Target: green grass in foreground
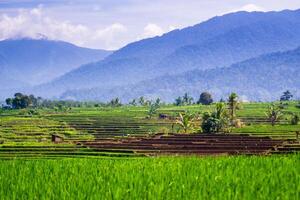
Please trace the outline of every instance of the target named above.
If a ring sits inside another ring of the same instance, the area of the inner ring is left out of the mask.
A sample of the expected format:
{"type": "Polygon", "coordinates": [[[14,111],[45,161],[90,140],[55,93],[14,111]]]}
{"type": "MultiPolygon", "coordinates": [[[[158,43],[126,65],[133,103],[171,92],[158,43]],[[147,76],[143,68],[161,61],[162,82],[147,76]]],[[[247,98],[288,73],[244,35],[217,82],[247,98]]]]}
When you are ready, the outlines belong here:
{"type": "Polygon", "coordinates": [[[208,157],[198,158],[194,157],[154,158],[120,159],[73,159],[51,160],[22,160],[0,161],[0,193],[1,199],[116,199],[223,199],[250,199],[279,199],[296,200],[300,198],[300,155],[261,157],[208,157]]]}

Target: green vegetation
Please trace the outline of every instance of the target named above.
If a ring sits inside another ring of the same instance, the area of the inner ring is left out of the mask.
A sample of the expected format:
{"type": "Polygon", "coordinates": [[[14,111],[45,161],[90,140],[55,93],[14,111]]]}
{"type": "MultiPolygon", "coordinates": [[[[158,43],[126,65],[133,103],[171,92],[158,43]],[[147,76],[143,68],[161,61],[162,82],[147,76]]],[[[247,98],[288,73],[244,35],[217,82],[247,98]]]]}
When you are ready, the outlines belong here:
{"type": "Polygon", "coordinates": [[[239,98],[237,94],[235,93],[231,93],[228,99],[228,106],[230,113],[230,117],[232,121],[236,118],[236,112],[238,108],[239,110],[239,106],[240,106],[238,98],[239,98]]]}
{"type": "Polygon", "coordinates": [[[290,101],[293,97],[292,93],[288,90],[287,91],[286,90],[280,98],[280,101],[290,101]]]}
{"type": "Polygon", "coordinates": [[[179,116],[177,120],[176,119],[176,124],[180,125],[179,126],[179,128],[177,132],[180,132],[180,129],[182,129],[184,133],[188,133],[188,131],[192,131],[193,132],[195,127],[194,124],[194,122],[196,118],[194,114],[192,113],[187,112],[183,113],[179,113],[179,116]]]}
{"type": "Polygon", "coordinates": [[[188,95],[190,94],[186,93],[181,97],[180,95],[176,100],[175,98],[175,102],[174,105],[179,106],[192,105],[193,103],[193,97],[192,97],[188,95]]]}
{"type": "Polygon", "coordinates": [[[226,132],[228,131],[229,121],[229,116],[224,103],[217,103],[216,106],[215,110],[211,113],[207,112],[204,113],[202,117],[202,123],[201,127],[204,133],[211,133],[226,132]]]}
{"type": "Polygon", "coordinates": [[[155,102],[150,101],[152,102],[149,102],[149,104],[148,117],[151,119],[156,113],[157,115],[157,110],[159,109],[160,105],[160,100],[158,97],[158,100],[157,98],[155,102]]]}
{"type": "Polygon", "coordinates": [[[7,98],[6,100],[6,104],[12,108],[16,109],[20,109],[30,107],[37,107],[41,102],[41,98],[39,97],[37,98],[32,95],[30,95],[28,96],[21,93],[16,93],[14,96],[14,98],[7,98]]]}
{"type": "Polygon", "coordinates": [[[298,124],[300,120],[300,118],[298,114],[292,114],[291,121],[291,125],[298,125],[298,124]]]}
{"type": "Polygon", "coordinates": [[[194,157],[160,158],[115,159],[74,159],[52,160],[32,160],[28,161],[22,160],[0,161],[0,195],[2,200],[25,199],[173,199],[235,199],[239,200],[268,199],[296,200],[300,198],[300,158],[298,154],[288,156],[258,157],[210,157],[198,158],[194,157]]]}
{"type": "Polygon", "coordinates": [[[213,103],[213,99],[211,94],[207,92],[204,92],[200,94],[200,97],[197,103],[200,104],[207,105],[211,105],[209,104],[213,103]]]}
{"type": "Polygon", "coordinates": [[[277,121],[283,116],[283,114],[281,110],[282,108],[273,104],[274,105],[271,105],[266,113],[266,115],[271,123],[272,126],[274,126],[277,121]]]}

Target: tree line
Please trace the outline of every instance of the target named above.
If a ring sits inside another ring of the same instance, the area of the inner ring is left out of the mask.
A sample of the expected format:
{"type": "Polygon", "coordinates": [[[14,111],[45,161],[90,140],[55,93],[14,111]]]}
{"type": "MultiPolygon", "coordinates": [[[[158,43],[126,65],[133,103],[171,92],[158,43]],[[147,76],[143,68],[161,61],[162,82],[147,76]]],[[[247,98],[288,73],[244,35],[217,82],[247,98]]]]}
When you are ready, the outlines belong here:
{"type": "Polygon", "coordinates": [[[6,105],[1,105],[5,109],[17,109],[34,108],[32,109],[39,108],[47,108],[60,110],[64,110],[68,108],[77,107],[94,107],[103,106],[104,104],[100,102],[86,102],[67,100],[54,100],[44,99],[40,97],[37,97],[33,95],[28,95],[20,93],[15,93],[14,96],[5,100],[6,105]]]}
{"type": "MultiPolygon", "coordinates": [[[[149,100],[142,96],[136,99],[129,101],[128,104],[123,104],[118,97],[113,99],[106,103],[101,102],[97,102],[91,101],[87,102],[68,100],[52,100],[44,99],[40,97],[36,97],[33,95],[28,95],[20,93],[16,93],[12,98],[7,98],[5,102],[6,102],[6,108],[18,109],[29,108],[39,108],[43,107],[47,108],[62,107],[94,107],[107,106],[116,107],[124,105],[139,106],[150,106],[154,104],[162,105],[167,103],[162,102],[160,98],[157,98],[153,100],[149,100]]],[[[197,101],[194,101],[194,98],[187,93],[182,96],[176,98],[173,104],[177,106],[182,106],[196,104],[209,105],[215,102],[212,96],[209,92],[202,92],[199,97],[197,101]]],[[[279,99],[283,102],[292,100],[293,94],[288,90],[283,93],[283,94],[279,99]]],[[[222,98],[219,102],[225,102],[222,98]]]]}

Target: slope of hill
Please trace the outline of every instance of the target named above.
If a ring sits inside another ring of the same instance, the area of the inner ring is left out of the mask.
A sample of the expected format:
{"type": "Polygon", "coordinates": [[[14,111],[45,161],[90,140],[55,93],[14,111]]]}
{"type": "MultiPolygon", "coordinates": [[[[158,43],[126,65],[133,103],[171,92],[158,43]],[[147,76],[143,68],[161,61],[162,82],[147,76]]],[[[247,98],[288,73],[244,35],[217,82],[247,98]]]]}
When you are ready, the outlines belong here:
{"type": "Polygon", "coordinates": [[[167,75],[151,80],[141,82],[137,84],[124,87],[115,88],[110,90],[104,90],[97,88],[86,90],[77,90],[69,91],[63,94],[61,98],[68,98],[86,100],[96,99],[105,101],[115,97],[119,97],[125,101],[142,96],[146,96],[150,98],[159,97],[166,101],[172,102],[177,96],[182,95],[187,92],[197,98],[202,91],[208,91],[212,93],[216,100],[227,97],[230,92],[236,92],[245,99],[250,100],[260,100],[265,101],[278,99],[284,90],[291,90],[296,96],[300,97],[300,48],[298,48],[290,51],[273,53],[264,55],[234,64],[229,67],[220,68],[205,70],[193,70],[180,75],[167,75]]]}
{"type": "MultiPolygon", "coordinates": [[[[83,64],[100,60],[108,56],[111,52],[102,50],[98,50],[83,48],[74,45],[66,42],[46,40],[44,39],[38,40],[23,38],[25,39],[13,39],[0,41],[0,71],[2,75],[2,78],[12,79],[33,85],[43,83],[49,81],[70,71],[83,64]]],[[[4,85],[0,85],[0,89],[3,89],[4,85]]]]}
{"type": "Polygon", "coordinates": [[[292,11],[286,10],[279,12],[254,12],[250,13],[246,12],[239,12],[213,18],[197,25],[180,30],[176,30],[159,37],[152,38],[132,43],[110,55],[103,61],[83,66],[78,69],[74,70],[55,80],[36,89],[36,92],[47,91],[47,95],[56,95],[66,90],[79,89],[95,87],[106,89],[124,85],[132,84],[167,74],[179,74],[194,69],[203,70],[226,66],[267,53],[279,51],[285,51],[296,48],[300,45],[300,10],[292,11]]]}

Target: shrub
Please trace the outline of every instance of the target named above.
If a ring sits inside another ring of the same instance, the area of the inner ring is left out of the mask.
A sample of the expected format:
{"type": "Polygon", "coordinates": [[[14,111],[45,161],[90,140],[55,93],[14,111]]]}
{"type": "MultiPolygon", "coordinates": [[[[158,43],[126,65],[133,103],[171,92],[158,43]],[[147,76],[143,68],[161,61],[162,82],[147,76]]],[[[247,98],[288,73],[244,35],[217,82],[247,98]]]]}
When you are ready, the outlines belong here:
{"type": "Polygon", "coordinates": [[[203,132],[206,133],[212,133],[221,132],[219,131],[227,132],[227,130],[229,123],[229,118],[227,110],[224,103],[217,103],[215,108],[214,112],[210,113],[209,112],[205,112],[202,117],[202,123],[201,127],[203,132]]]}
{"type": "Polygon", "coordinates": [[[298,114],[293,114],[291,120],[291,125],[298,125],[298,124],[300,120],[300,118],[298,114]]]}
{"type": "Polygon", "coordinates": [[[202,119],[203,119],[201,127],[203,132],[206,133],[214,133],[218,132],[221,127],[220,120],[214,117],[213,117],[211,113],[206,112],[205,114],[204,112],[202,119]]]}
{"type": "Polygon", "coordinates": [[[295,107],[299,109],[300,109],[300,102],[298,102],[298,103],[295,107]]]}

